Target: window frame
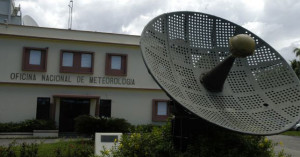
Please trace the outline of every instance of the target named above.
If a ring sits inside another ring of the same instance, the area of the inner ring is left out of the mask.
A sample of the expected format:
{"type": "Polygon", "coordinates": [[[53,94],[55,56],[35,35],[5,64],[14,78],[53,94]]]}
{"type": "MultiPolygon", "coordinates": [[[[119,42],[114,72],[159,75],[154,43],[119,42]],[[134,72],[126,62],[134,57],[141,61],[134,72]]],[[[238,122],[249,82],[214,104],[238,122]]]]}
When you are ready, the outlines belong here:
{"type": "Polygon", "coordinates": [[[128,55],[126,54],[110,53],[106,53],[105,70],[105,75],[114,76],[127,76],[127,61],[128,55]],[[121,68],[120,70],[112,69],[111,68],[111,60],[112,56],[120,56],[121,58],[121,68]]]}
{"type": "Polygon", "coordinates": [[[25,71],[33,71],[46,72],[47,70],[47,60],[48,50],[47,46],[46,48],[28,47],[23,47],[22,65],[22,70],[25,71]],[[30,59],[30,51],[32,50],[36,50],[41,52],[41,58],[40,65],[34,65],[29,63],[30,59]]]}
{"type": "Polygon", "coordinates": [[[171,101],[170,100],[162,99],[153,99],[152,102],[152,121],[155,122],[163,122],[167,121],[167,120],[170,115],[170,109],[171,111],[170,104],[171,101]],[[167,115],[157,115],[158,106],[158,102],[166,102],[167,104],[167,115]]]}
{"type": "Polygon", "coordinates": [[[93,74],[94,70],[94,52],[87,51],[83,51],[65,50],[61,50],[60,53],[60,73],[71,73],[88,74],[93,74]],[[73,53],[73,65],[74,66],[70,67],[63,66],[63,53],[73,53]],[[81,68],[81,64],[82,54],[91,54],[91,66],[90,68],[82,67],[81,68]]]}

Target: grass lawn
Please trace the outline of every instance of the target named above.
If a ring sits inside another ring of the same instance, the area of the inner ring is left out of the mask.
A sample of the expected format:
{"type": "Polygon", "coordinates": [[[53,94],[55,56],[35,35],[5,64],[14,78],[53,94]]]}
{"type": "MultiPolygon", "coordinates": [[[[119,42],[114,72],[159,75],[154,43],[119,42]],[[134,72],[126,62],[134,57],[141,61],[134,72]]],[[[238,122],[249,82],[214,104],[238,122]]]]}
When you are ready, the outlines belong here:
{"type": "Polygon", "coordinates": [[[74,154],[74,151],[79,151],[82,149],[84,149],[88,151],[94,152],[94,142],[89,141],[77,140],[75,141],[61,141],[56,143],[52,143],[44,144],[39,145],[39,149],[38,152],[39,156],[48,157],[52,157],[56,156],[59,152],[58,152],[59,150],[61,154],[65,154],[67,157],[69,153],[70,155],[74,154]]]}
{"type": "Polygon", "coordinates": [[[288,131],[283,133],[282,134],[282,135],[295,136],[299,136],[300,138],[300,131],[288,131]]]}

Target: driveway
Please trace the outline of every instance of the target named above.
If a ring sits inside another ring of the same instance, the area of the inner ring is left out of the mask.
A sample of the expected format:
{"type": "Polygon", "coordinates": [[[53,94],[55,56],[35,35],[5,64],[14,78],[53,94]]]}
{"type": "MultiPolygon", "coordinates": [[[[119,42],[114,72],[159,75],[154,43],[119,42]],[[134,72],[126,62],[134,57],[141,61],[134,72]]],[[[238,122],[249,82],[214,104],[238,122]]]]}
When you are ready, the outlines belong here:
{"type": "Polygon", "coordinates": [[[287,154],[291,154],[292,156],[293,157],[300,157],[300,137],[294,136],[278,135],[274,135],[272,136],[268,136],[267,138],[277,143],[282,143],[280,144],[279,144],[274,148],[276,153],[282,150],[283,149],[287,154]]]}

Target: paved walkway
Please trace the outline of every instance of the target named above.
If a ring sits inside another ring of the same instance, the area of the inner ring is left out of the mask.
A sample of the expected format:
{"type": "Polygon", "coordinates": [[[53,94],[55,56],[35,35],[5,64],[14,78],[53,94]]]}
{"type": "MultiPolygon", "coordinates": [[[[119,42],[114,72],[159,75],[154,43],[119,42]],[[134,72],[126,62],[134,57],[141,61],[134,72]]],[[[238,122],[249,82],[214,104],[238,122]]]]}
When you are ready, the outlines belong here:
{"type": "Polygon", "coordinates": [[[300,137],[292,136],[279,135],[276,135],[272,136],[268,136],[267,138],[273,141],[273,142],[282,143],[281,145],[279,144],[274,148],[275,152],[280,152],[283,148],[285,153],[293,155],[291,156],[294,157],[300,157],[300,137]]]}

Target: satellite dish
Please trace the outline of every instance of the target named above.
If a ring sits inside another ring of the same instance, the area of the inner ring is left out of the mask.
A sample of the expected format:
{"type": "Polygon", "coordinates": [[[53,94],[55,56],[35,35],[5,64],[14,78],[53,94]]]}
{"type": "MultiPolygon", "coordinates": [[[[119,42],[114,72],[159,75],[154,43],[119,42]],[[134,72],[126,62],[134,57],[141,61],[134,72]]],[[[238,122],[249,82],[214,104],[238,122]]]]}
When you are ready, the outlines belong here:
{"type": "Polygon", "coordinates": [[[211,15],[195,12],[174,12],[164,14],[155,18],[146,25],[142,33],[140,41],[141,48],[144,61],[151,75],[158,84],[171,98],[196,115],[210,122],[231,130],[247,134],[264,135],[278,134],[291,128],[300,118],[300,83],[294,72],[285,60],[271,46],[254,34],[238,25],[224,19],[211,15]],[[229,38],[239,34],[246,34],[252,37],[256,45],[254,55],[248,56],[243,58],[235,57],[230,50],[229,38]],[[210,85],[218,84],[223,79],[223,83],[215,88],[209,89],[210,85]],[[219,75],[225,74],[225,78],[219,75]],[[224,69],[216,67],[226,67],[224,69]],[[211,73],[217,74],[207,75],[211,73]]]}
{"type": "Polygon", "coordinates": [[[29,15],[25,15],[25,17],[24,15],[22,21],[23,19],[23,25],[28,26],[33,26],[38,27],[38,25],[36,21],[30,16],[29,15]]]}

